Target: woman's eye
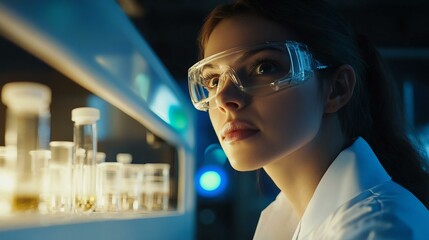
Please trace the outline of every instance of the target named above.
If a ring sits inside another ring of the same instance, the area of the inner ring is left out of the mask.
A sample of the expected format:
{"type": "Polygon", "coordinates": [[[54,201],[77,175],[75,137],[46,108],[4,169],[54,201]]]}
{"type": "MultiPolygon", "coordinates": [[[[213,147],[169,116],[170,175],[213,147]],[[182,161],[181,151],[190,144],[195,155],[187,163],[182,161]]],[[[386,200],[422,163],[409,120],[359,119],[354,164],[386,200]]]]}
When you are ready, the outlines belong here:
{"type": "Polygon", "coordinates": [[[204,77],[203,83],[204,87],[210,90],[210,89],[214,89],[217,88],[219,80],[219,77],[217,76],[206,76],[208,77],[204,77]]]}
{"type": "Polygon", "coordinates": [[[258,64],[255,69],[255,73],[259,75],[262,74],[267,74],[275,72],[277,69],[277,68],[273,63],[267,62],[263,62],[259,64],[258,64]]]}

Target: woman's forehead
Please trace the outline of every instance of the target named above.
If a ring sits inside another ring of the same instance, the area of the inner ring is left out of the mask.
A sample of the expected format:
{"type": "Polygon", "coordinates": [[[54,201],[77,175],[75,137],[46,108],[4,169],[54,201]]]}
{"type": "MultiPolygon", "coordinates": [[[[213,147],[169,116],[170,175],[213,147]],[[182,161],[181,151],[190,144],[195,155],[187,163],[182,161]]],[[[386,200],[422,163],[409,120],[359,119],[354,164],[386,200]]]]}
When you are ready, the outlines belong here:
{"type": "Polygon", "coordinates": [[[204,58],[223,51],[236,47],[243,46],[271,41],[283,41],[295,39],[290,31],[287,31],[286,28],[275,22],[253,15],[241,15],[229,18],[228,18],[221,21],[214,29],[210,35],[204,49],[204,58]]]}

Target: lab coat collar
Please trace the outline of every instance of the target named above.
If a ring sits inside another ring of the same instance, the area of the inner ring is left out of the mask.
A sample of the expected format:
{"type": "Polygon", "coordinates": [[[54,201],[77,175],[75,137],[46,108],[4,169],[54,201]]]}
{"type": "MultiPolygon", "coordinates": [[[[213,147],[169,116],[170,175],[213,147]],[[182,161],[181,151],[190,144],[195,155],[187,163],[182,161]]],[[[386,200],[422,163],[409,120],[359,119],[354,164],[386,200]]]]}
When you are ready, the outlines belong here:
{"type": "Polygon", "coordinates": [[[299,235],[300,237],[304,237],[317,227],[331,214],[342,205],[365,190],[382,183],[391,179],[390,177],[382,166],[370,147],[364,139],[359,136],[351,146],[340,153],[330,166],[322,178],[317,187],[301,219],[300,225],[295,232],[295,236],[299,235]]]}

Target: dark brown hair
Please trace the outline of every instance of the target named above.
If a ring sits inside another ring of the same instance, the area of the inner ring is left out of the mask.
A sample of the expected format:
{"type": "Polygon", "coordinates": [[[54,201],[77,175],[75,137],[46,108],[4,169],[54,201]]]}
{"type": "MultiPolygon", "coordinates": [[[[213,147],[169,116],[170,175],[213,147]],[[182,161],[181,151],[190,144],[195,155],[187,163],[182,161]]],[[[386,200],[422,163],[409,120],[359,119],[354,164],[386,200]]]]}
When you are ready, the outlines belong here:
{"type": "Polygon", "coordinates": [[[302,42],[306,44],[318,60],[336,66],[348,64],[354,68],[356,76],[356,86],[352,97],[348,103],[338,112],[342,130],[346,137],[350,139],[361,136],[370,144],[383,166],[393,179],[411,192],[422,201],[425,206],[429,208],[429,178],[427,162],[417,144],[410,139],[410,135],[405,123],[395,83],[387,74],[386,68],[375,47],[362,35],[356,35],[331,6],[320,0],[240,0],[235,3],[222,5],[214,9],[207,18],[202,28],[199,38],[201,58],[204,54],[204,48],[211,33],[218,23],[224,19],[243,14],[252,14],[279,23],[298,34],[302,42]]]}

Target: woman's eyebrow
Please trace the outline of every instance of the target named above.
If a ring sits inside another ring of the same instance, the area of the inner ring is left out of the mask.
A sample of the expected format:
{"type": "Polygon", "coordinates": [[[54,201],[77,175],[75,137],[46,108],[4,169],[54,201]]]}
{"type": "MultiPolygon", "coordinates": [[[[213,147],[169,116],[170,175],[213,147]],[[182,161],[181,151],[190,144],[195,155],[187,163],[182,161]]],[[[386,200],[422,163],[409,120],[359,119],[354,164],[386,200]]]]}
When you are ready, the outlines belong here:
{"type": "Polygon", "coordinates": [[[206,70],[210,70],[215,68],[213,64],[209,63],[210,64],[204,64],[201,70],[201,72],[204,72],[206,70]]]}
{"type": "Polygon", "coordinates": [[[247,58],[252,57],[252,56],[257,54],[263,51],[271,51],[284,52],[280,49],[275,47],[267,47],[265,48],[257,49],[245,52],[235,61],[241,61],[246,59],[247,58]]]}
{"type": "MultiPolygon", "coordinates": [[[[233,61],[235,63],[242,61],[244,61],[243,62],[247,60],[247,58],[251,57],[263,51],[267,51],[285,52],[280,49],[275,47],[268,47],[264,48],[258,49],[242,52],[238,58],[233,61]]],[[[215,69],[216,68],[216,64],[210,63],[208,63],[203,65],[201,71],[203,72],[207,70],[215,69]]]]}

